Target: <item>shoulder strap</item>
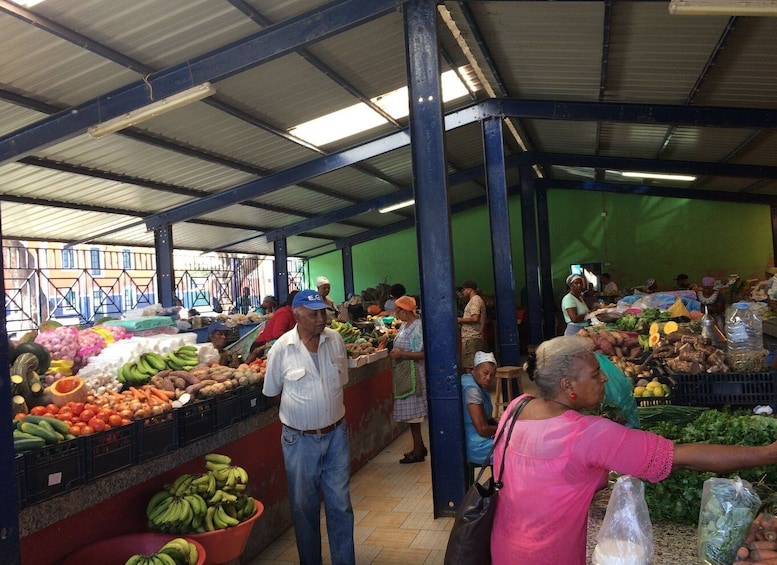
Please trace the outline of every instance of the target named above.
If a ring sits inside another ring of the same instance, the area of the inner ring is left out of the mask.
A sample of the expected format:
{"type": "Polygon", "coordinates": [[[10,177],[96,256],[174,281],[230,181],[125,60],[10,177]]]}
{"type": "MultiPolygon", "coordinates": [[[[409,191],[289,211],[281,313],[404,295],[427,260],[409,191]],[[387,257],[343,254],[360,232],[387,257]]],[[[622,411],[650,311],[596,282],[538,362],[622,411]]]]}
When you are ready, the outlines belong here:
{"type": "MultiPolygon", "coordinates": [[[[519,402],[515,406],[505,417],[511,418],[509,425],[508,435],[505,443],[504,450],[499,473],[499,479],[495,479],[495,485],[497,489],[502,487],[501,479],[504,468],[504,455],[506,452],[506,448],[512,434],[513,428],[520,414],[527,403],[533,399],[533,397],[526,396],[519,402]]],[[[474,482],[479,482],[481,477],[489,463],[494,452],[497,443],[502,436],[507,425],[506,423],[499,431],[499,433],[495,436],[493,444],[481,467],[481,470],[474,482]]]]}

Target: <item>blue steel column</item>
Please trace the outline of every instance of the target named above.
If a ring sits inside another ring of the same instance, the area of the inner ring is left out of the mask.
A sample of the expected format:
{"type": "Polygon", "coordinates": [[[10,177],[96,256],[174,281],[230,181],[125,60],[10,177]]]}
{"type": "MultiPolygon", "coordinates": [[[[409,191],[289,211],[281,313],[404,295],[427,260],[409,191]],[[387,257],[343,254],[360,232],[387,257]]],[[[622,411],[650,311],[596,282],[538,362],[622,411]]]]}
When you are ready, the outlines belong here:
{"type": "Polygon", "coordinates": [[[549,221],[547,198],[547,192],[544,186],[540,186],[536,181],[532,181],[535,185],[535,191],[537,210],[540,266],[542,298],[544,316],[543,333],[543,338],[547,340],[555,336],[556,332],[556,317],[557,303],[560,310],[560,303],[553,288],[552,279],[552,270],[549,221]]]}
{"type": "Polygon", "coordinates": [[[433,503],[435,516],[452,515],[463,497],[465,482],[463,429],[461,411],[461,395],[456,360],[456,319],[449,203],[447,193],[447,179],[437,37],[437,14],[435,0],[410,0],[404,7],[404,26],[409,88],[411,145],[417,237],[419,254],[426,375],[429,397],[433,503]]]}
{"type": "Polygon", "coordinates": [[[288,263],[287,247],[285,237],[277,240],[273,242],[274,248],[274,277],[275,295],[278,300],[278,304],[284,304],[288,298],[289,290],[288,263]]]}
{"type": "Polygon", "coordinates": [[[352,245],[346,245],[341,250],[342,254],[343,274],[345,300],[348,300],[350,295],[354,294],[354,273],[353,264],[352,245]]]}
{"type": "Polygon", "coordinates": [[[516,318],[514,270],[513,272],[510,220],[509,214],[502,127],[502,117],[492,117],[485,120],[483,124],[484,145],[487,191],[494,273],[494,280],[497,320],[497,332],[501,365],[519,366],[520,356],[516,318]]]}
{"type": "Polygon", "coordinates": [[[539,344],[542,340],[542,310],[541,289],[539,278],[537,228],[535,212],[534,186],[531,180],[532,173],[530,167],[521,167],[519,171],[521,192],[521,213],[523,232],[524,258],[525,263],[526,283],[528,294],[529,339],[532,344],[539,344]]]}
{"type": "Polygon", "coordinates": [[[154,229],[154,237],[157,266],[157,271],[158,301],[164,307],[168,308],[175,306],[175,284],[173,254],[172,225],[166,225],[161,227],[154,229]]]}
{"type": "MultiPolygon", "coordinates": [[[[19,533],[17,492],[18,488],[15,469],[15,454],[12,437],[13,422],[11,411],[11,396],[8,341],[6,319],[6,310],[5,305],[0,314],[0,476],[7,479],[0,482],[0,549],[0,555],[4,556],[1,561],[10,565],[17,565],[21,563],[19,541],[19,533]]],[[[5,298],[4,277],[0,277],[0,293],[5,298]]],[[[0,273],[4,273],[4,256],[0,252],[0,273]]],[[[0,244],[2,239],[0,234],[0,244]]]]}

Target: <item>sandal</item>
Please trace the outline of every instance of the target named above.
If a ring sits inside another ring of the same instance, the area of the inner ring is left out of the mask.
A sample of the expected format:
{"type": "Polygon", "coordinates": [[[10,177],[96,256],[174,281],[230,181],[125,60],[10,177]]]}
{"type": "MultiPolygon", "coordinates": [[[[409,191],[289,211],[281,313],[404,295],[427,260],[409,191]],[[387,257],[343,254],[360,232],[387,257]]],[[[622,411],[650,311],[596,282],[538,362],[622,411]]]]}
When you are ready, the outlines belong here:
{"type": "Polygon", "coordinates": [[[405,455],[405,457],[398,462],[401,464],[409,464],[421,462],[425,461],[425,455],[419,455],[417,456],[412,454],[410,455],[405,455]]]}
{"type": "MultiPolygon", "coordinates": [[[[414,452],[412,451],[402,454],[405,456],[403,457],[412,457],[414,456],[414,452]]],[[[428,454],[428,450],[426,446],[424,446],[422,450],[423,456],[427,456],[428,454]]]]}

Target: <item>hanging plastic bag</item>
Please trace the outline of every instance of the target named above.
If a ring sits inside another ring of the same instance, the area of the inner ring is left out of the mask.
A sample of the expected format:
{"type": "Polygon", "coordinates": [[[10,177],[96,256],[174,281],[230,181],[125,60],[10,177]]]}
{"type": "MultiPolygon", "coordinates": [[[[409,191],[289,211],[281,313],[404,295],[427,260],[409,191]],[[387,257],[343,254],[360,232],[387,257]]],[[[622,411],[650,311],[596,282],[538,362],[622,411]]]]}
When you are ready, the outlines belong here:
{"type": "Polygon", "coordinates": [[[604,405],[612,404],[621,409],[626,419],[626,427],[640,429],[640,423],[636,402],[633,395],[633,384],[630,378],[625,375],[606,355],[598,353],[596,355],[601,370],[608,379],[605,385],[605,394],[604,405]]]}
{"type": "Polygon", "coordinates": [[[596,537],[597,543],[592,556],[592,565],[648,565],[652,562],[654,551],[654,543],[652,525],[644,495],[644,486],[641,480],[628,475],[618,477],[612,492],[601,528],[596,537]]]}
{"type": "Polygon", "coordinates": [[[704,482],[702,493],[698,527],[698,554],[702,562],[711,565],[729,565],[734,562],[738,548],[743,544],[751,523],[756,517],[761,501],[750,483],[735,476],[735,479],[711,478],[704,482]]]}

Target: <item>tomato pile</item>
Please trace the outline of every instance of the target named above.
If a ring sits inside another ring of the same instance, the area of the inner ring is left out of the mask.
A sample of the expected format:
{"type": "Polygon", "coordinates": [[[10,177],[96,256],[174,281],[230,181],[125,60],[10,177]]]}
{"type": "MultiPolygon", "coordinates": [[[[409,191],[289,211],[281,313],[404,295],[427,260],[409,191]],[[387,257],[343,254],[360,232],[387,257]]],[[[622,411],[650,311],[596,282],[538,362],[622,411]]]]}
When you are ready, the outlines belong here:
{"type": "MultiPolygon", "coordinates": [[[[115,410],[105,406],[98,406],[94,404],[70,401],[61,407],[51,404],[44,406],[36,406],[29,410],[31,415],[48,416],[61,420],[69,425],[69,433],[75,436],[89,435],[125,425],[130,424],[131,420],[118,414],[115,410]]],[[[24,414],[17,414],[17,417],[23,418],[24,414]]]]}

